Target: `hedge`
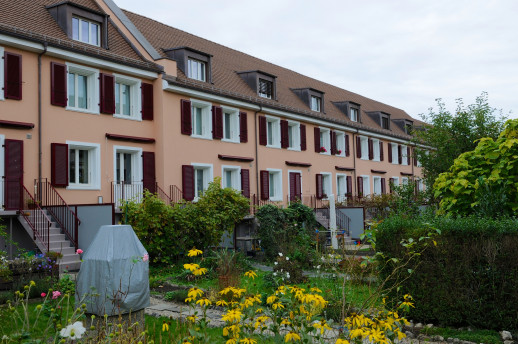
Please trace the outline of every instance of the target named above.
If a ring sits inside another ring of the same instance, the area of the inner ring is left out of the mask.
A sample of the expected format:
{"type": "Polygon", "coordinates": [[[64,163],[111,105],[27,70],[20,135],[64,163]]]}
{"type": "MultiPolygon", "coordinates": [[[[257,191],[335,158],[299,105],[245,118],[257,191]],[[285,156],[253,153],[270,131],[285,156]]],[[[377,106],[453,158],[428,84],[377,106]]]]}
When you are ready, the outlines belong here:
{"type": "MultiPolygon", "coordinates": [[[[500,330],[514,330],[518,328],[518,221],[514,219],[483,219],[471,217],[458,219],[438,217],[426,221],[418,218],[407,218],[398,216],[387,219],[378,225],[376,231],[376,249],[384,255],[383,259],[400,258],[404,253],[404,248],[400,243],[401,239],[418,238],[432,227],[440,230],[441,234],[436,238],[437,246],[432,245],[427,249],[408,267],[414,270],[407,279],[401,282],[399,290],[395,289],[391,292],[390,299],[397,300],[407,293],[413,296],[416,307],[411,309],[410,318],[418,322],[433,323],[440,326],[470,327],[500,330]]],[[[380,272],[380,280],[387,278],[394,267],[386,263],[380,272]]]]}

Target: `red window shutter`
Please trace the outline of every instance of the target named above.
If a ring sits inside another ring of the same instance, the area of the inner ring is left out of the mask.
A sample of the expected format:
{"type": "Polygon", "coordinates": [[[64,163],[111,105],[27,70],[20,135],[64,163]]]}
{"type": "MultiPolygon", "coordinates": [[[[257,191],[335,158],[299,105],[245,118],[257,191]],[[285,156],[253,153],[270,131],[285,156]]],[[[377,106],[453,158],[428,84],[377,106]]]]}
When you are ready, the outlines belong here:
{"type": "Polygon", "coordinates": [[[295,201],[296,199],[296,175],[299,173],[291,172],[289,174],[289,193],[290,201],[295,201]]]}
{"type": "Polygon", "coordinates": [[[363,193],[364,192],[363,187],[363,177],[357,177],[357,185],[358,193],[358,197],[362,197],[364,196],[363,193]]]}
{"type": "Polygon", "coordinates": [[[401,164],[402,164],[402,149],[401,145],[398,145],[398,163],[401,164]]]}
{"type": "Polygon", "coordinates": [[[413,150],[413,165],[416,166],[417,166],[417,152],[415,148],[413,150]]]}
{"type": "Polygon", "coordinates": [[[100,76],[100,112],[106,114],[115,114],[115,79],[113,75],[101,73],[100,76]]]}
{"type": "Polygon", "coordinates": [[[67,107],[67,70],[66,65],[53,62],[51,62],[51,104],[56,106],[67,107]]]}
{"type": "Polygon", "coordinates": [[[142,120],[153,120],[154,118],[154,112],[153,89],[153,84],[146,83],[142,83],[141,86],[141,91],[142,101],[141,99],[142,104],[141,108],[142,120]]]}
{"type": "Polygon", "coordinates": [[[181,102],[181,134],[187,135],[191,135],[192,133],[192,128],[191,107],[191,101],[182,99],[181,102]]]}
{"type": "Polygon", "coordinates": [[[349,135],[347,134],[345,134],[345,154],[347,157],[350,156],[350,146],[349,135]]]}
{"type": "Polygon", "coordinates": [[[407,146],[407,155],[406,157],[407,161],[407,165],[410,165],[411,163],[411,151],[410,147],[407,146]]]}
{"type": "Polygon", "coordinates": [[[347,193],[347,197],[351,197],[352,195],[353,188],[352,187],[352,177],[350,176],[346,176],[347,193]]]}
{"type": "Polygon", "coordinates": [[[383,142],[381,141],[379,141],[379,145],[380,157],[380,161],[384,161],[384,155],[383,142]]]}
{"type": "Polygon", "coordinates": [[[300,173],[296,173],[295,178],[295,194],[297,198],[297,199],[302,200],[301,183],[301,177],[300,173]]]}
{"type": "Polygon", "coordinates": [[[304,124],[300,124],[300,135],[301,151],[306,151],[307,147],[306,140],[306,127],[304,124]]]}
{"type": "Polygon", "coordinates": [[[142,152],[143,174],[143,188],[149,190],[152,194],[156,193],[156,185],[155,162],[155,152],[142,152]]]}
{"type": "Polygon", "coordinates": [[[286,120],[280,120],[281,138],[281,148],[288,148],[289,144],[289,134],[288,121],[286,120]]]}
{"type": "Polygon", "coordinates": [[[8,53],[10,52],[4,52],[4,97],[9,99],[22,100],[22,56],[18,54],[8,53]]]}
{"type": "Polygon", "coordinates": [[[357,136],[356,139],[356,148],[357,158],[361,158],[362,154],[361,144],[361,140],[359,136],[357,136]]]}
{"type": "Polygon", "coordinates": [[[5,183],[4,194],[4,204],[5,210],[20,210],[23,206],[22,196],[23,168],[23,141],[19,140],[5,139],[4,144],[4,164],[5,174],[4,179],[5,183]]]}
{"type": "Polygon", "coordinates": [[[368,152],[369,160],[373,160],[374,157],[373,152],[373,141],[372,139],[368,139],[368,152]]]}
{"type": "Polygon", "coordinates": [[[266,146],[267,144],[267,138],[266,117],[262,116],[260,116],[258,117],[259,125],[259,144],[262,145],[266,146]]]}
{"type": "Polygon", "coordinates": [[[394,178],[389,178],[389,192],[392,193],[393,193],[394,182],[394,178]]]}
{"type": "Polygon", "coordinates": [[[239,113],[240,129],[240,141],[241,143],[245,143],[248,142],[248,138],[247,121],[247,113],[245,112],[241,112],[239,113]]]}
{"type": "Polygon", "coordinates": [[[336,134],[336,132],[332,131],[330,131],[330,132],[331,150],[331,154],[333,155],[337,154],[336,134]]]}
{"type": "Polygon", "coordinates": [[[321,174],[316,174],[316,198],[318,199],[322,199],[323,197],[323,175],[321,174]]]}
{"type": "Polygon", "coordinates": [[[68,144],[51,143],[51,184],[56,187],[64,187],[68,186],[68,181],[69,163],[68,161],[69,157],[68,144]]]}
{"type": "Polygon", "coordinates": [[[393,160],[392,153],[392,145],[393,145],[392,143],[388,143],[387,148],[388,146],[388,162],[391,163],[392,163],[392,158],[393,160]]]}
{"type": "Polygon", "coordinates": [[[268,200],[270,196],[269,195],[269,172],[265,170],[261,170],[263,171],[260,171],[261,194],[261,199],[264,200],[268,200]]]}
{"type": "Polygon", "coordinates": [[[223,119],[222,108],[219,106],[212,106],[212,133],[213,139],[222,139],[223,137],[223,119]]]}
{"type": "Polygon", "coordinates": [[[182,165],[182,181],[183,197],[186,201],[190,201],[194,200],[195,193],[194,186],[194,167],[190,165],[182,165]]]}
{"type": "Polygon", "coordinates": [[[249,169],[241,169],[241,183],[242,195],[247,198],[250,198],[250,186],[249,169]]]}
{"type": "Polygon", "coordinates": [[[381,192],[382,194],[386,194],[386,180],[385,178],[381,178],[381,192]]]}
{"type": "Polygon", "coordinates": [[[314,127],[314,134],[315,148],[315,152],[320,153],[320,148],[321,150],[320,143],[320,128],[318,127],[314,127]]]}

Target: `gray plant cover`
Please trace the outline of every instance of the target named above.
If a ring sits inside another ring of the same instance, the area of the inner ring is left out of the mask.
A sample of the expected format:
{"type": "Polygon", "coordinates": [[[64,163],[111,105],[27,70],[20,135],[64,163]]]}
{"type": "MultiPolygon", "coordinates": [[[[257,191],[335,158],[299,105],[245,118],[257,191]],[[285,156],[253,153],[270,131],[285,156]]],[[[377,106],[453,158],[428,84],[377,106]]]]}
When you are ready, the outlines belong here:
{"type": "Polygon", "coordinates": [[[88,249],[83,254],[81,267],[77,277],[76,290],[76,305],[86,303],[86,313],[95,314],[101,316],[105,314],[109,316],[123,314],[137,311],[149,306],[150,295],[149,286],[149,261],[143,259],[147,252],[130,225],[102,225],[88,249]]]}

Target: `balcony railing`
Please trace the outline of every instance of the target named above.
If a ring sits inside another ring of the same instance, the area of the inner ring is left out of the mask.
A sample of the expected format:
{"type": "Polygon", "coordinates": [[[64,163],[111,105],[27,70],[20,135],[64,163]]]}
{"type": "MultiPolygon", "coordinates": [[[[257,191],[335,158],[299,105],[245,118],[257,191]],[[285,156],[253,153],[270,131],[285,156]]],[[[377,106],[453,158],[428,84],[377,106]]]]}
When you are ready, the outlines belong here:
{"type": "MultiPolygon", "coordinates": [[[[112,182],[112,189],[111,200],[115,205],[118,208],[122,207],[126,202],[131,201],[139,203],[141,202],[143,197],[145,188],[142,182],[133,182],[129,183],[125,182],[112,182]]],[[[155,187],[155,193],[164,203],[169,204],[177,203],[182,197],[181,192],[176,186],[172,185],[170,189],[170,195],[156,184],[155,187]],[[176,191],[173,187],[177,189],[176,191]]]]}

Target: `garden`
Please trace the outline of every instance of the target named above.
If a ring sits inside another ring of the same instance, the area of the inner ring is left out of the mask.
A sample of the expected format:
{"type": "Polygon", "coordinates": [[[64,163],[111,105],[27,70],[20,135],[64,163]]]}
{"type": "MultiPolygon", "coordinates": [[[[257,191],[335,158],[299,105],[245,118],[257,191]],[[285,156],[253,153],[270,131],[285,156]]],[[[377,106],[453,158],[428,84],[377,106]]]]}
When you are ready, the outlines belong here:
{"type": "Polygon", "coordinates": [[[23,255],[15,262],[1,259],[0,274],[6,290],[0,294],[0,333],[2,343],[161,343],[390,343],[412,339],[441,342],[510,343],[518,334],[518,222],[513,215],[518,208],[518,121],[508,121],[498,137],[480,139],[474,148],[459,155],[449,169],[440,173],[424,194],[416,196],[413,184],[393,188],[394,194],[370,198],[368,205],[374,215],[359,243],[352,245],[341,241],[338,250],[327,247],[327,234],[318,227],[313,210],[295,201],[283,209],[267,204],[256,211],[261,258],[218,247],[223,233],[232,230],[248,212],[249,201],[233,190],[221,188],[217,178],[197,203],[184,203],[170,206],[148,193],[141,202],[127,204],[125,218],[145,247],[146,254],[133,259],[132,264],[145,264],[149,269],[149,285],[152,303],[142,320],[135,315],[92,315],[86,297],[76,294],[74,274],[56,272],[55,265],[58,253],[51,253],[46,256],[23,255]],[[178,308],[177,317],[166,310],[178,308]],[[421,207],[424,198],[428,207],[421,207]]]}

